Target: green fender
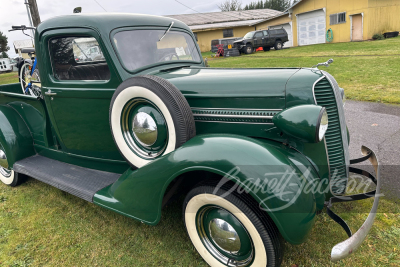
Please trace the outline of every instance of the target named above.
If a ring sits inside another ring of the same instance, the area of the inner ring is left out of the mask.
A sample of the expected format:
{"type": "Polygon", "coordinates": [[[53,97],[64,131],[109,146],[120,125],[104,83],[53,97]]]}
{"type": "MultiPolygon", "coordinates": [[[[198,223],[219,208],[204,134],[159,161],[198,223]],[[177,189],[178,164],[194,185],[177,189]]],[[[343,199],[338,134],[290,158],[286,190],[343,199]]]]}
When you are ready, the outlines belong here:
{"type": "MultiPolygon", "coordinates": [[[[148,224],[155,225],[160,221],[163,196],[169,184],[178,176],[184,173],[196,170],[203,170],[219,174],[229,178],[242,186],[237,190],[247,189],[260,205],[271,217],[286,240],[291,243],[298,244],[303,242],[313,226],[317,208],[324,204],[324,195],[318,195],[311,190],[310,185],[316,183],[320,180],[311,165],[303,155],[284,145],[273,141],[258,139],[235,135],[218,134],[200,135],[193,138],[178,149],[164,156],[137,170],[129,169],[113,184],[97,192],[93,199],[95,204],[105,207],[148,224]]],[[[186,179],[190,179],[189,175],[186,179]]]]}
{"type": "Polygon", "coordinates": [[[21,117],[12,107],[5,105],[0,105],[0,143],[4,150],[7,157],[8,165],[12,168],[13,164],[17,161],[33,155],[35,154],[33,139],[30,131],[25,123],[21,117]]]}

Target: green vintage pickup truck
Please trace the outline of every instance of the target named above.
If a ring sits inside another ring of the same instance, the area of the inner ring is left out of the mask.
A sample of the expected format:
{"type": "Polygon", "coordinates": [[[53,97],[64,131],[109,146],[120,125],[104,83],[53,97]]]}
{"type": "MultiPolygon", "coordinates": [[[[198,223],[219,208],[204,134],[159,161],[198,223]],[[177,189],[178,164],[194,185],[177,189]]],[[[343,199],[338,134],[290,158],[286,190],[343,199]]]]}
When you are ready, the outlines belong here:
{"type": "Polygon", "coordinates": [[[375,154],[366,147],[362,147],[363,157],[350,162],[348,149],[349,137],[345,120],[343,102],[344,91],[330,74],[317,68],[291,68],[219,69],[206,67],[190,28],[180,21],[164,17],[128,14],[79,14],[49,19],[38,25],[35,36],[35,47],[40,76],[40,95],[26,95],[19,84],[0,85],[0,179],[5,185],[15,186],[22,182],[23,175],[29,176],[91,202],[147,224],[156,225],[160,220],[163,206],[171,200],[183,201],[183,219],[193,245],[210,266],[280,266],[285,242],[299,244],[305,241],[315,222],[317,214],[326,207],[327,213],[347,231],[349,238],[334,247],[331,256],[333,261],[343,259],[359,247],[372,226],[378,204],[377,195],[369,217],[356,233],[352,234],[348,226],[331,208],[334,203],[372,197],[380,193],[379,166],[375,154]],[[368,159],[375,165],[376,177],[367,175],[377,186],[376,191],[345,197],[349,172],[362,172],[348,165],[368,159]],[[92,47],[99,48],[95,55],[87,55],[92,47]]]}

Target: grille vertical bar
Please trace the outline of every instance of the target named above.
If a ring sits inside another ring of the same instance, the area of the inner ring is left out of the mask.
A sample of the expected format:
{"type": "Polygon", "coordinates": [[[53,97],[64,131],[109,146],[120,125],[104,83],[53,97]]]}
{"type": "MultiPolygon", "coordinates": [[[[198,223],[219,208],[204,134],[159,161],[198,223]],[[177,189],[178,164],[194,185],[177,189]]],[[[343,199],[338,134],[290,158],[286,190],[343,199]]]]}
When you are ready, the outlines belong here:
{"type": "Polygon", "coordinates": [[[314,89],[314,94],[316,102],[319,105],[325,107],[328,115],[328,128],[325,136],[326,144],[328,151],[329,164],[330,168],[331,184],[333,185],[331,188],[333,194],[343,194],[347,183],[347,170],[345,153],[346,153],[343,142],[342,125],[335,94],[334,89],[328,79],[324,77],[315,84],[314,89]]]}

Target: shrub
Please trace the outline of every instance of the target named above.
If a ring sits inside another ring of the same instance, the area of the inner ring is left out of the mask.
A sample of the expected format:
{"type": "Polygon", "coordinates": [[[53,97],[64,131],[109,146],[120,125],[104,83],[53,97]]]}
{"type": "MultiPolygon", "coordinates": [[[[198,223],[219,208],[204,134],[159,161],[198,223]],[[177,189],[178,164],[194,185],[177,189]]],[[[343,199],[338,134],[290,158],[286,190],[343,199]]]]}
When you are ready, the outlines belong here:
{"type": "Polygon", "coordinates": [[[386,38],[381,34],[374,34],[372,38],[375,40],[383,40],[386,38]]]}

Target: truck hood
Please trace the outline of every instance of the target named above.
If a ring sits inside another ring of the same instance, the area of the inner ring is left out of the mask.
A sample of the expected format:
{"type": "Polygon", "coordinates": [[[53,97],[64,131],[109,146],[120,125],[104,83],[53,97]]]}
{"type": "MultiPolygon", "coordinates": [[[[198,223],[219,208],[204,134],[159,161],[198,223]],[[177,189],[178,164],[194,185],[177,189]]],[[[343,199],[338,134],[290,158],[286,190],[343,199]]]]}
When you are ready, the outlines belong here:
{"type": "Polygon", "coordinates": [[[155,75],[166,79],[177,87],[181,91],[188,101],[191,107],[216,108],[227,108],[231,109],[235,108],[248,109],[285,109],[285,90],[286,84],[290,77],[300,69],[296,68],[289,68],[282,69],[278,68],[268,69],[232,69],[210,68],[184,68],[167,72],[161,72],[155,75]]]}

